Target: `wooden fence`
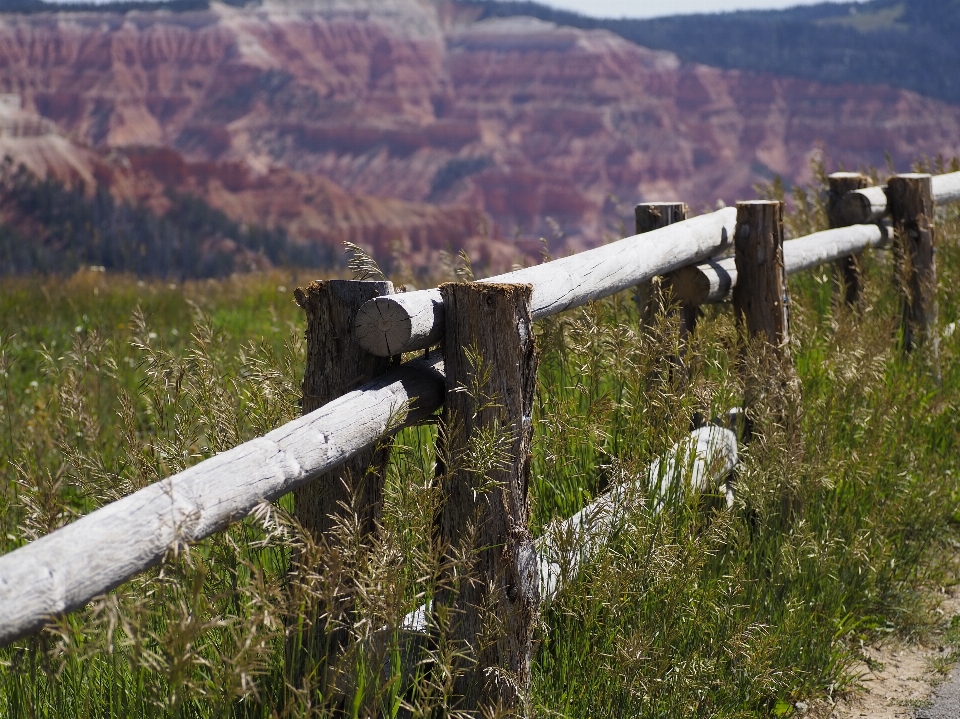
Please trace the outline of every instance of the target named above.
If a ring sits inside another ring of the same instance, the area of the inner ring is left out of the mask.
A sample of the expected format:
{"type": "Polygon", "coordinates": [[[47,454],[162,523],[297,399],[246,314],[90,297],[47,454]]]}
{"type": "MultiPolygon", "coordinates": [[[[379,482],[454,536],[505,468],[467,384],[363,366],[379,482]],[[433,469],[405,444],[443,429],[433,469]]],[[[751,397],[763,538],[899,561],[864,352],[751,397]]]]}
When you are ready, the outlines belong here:
{"type": "MultiPolygon", "coordinates": [[[[295,294],[306,313],[307,354],[303,417],[119,500],[0,558],[0,647],[39,629],[52,617],[74,610],[159,562],[173,546],[200,541],[245,516],[259,504],[295,490],[296,514],[305,527],[321,534],[328,530],[344,496],[361,491],[364,531],[375,532],[380,511],[387,437],[442,410],[444,456],[455,457],[466,450],[472,433],[494,427],[510,436],[509,462],[484,479],[454,465],[445,469],[439,533],[446,545],[472,551],[479,580],[455,596],[435,598],[456,607],[455,638],[473,645],[481,627],[478,607],[494,607],[503,635],[479,652],[477,666],[456,687],[468,705],[493,700],[512,707],[519,699],[514,689],[486,685],[481,678],[493,666],[513,673],[521,689],[528,682],[534,624],[541,602],[553,597],[622,520],[638,490],[655,507],[672,492],[698,491],[718,486],[736,465],[736,437],[728,427],[704,426],[654,464],[636,486],[615,488],[537,540],[529,534],[528,490],[537,358],[532,322],[663,276],[682,306],[688,329],[693,329],[699,306],[732,298],[740,326],[782,348],[788,337],[787,274],[827,263],[838,263],[844,301],[855,302],[861,289],[856,255],[893,241],[904,308],[903,346],[908,351],[927,338],[936,354],[935,204],[960,200],[960,175],[895,175],[880,189],[856,173],[831,175],[828,213],[832,229],[784,242],[781,202],[751,201],[688,220],[682,203],[648,203],[638,206],[636,236],[575,255],[473,283],[449,283],[437,289],[394,294],[392,283],[332,280],[313,284],[295,294]],[[482,405],[472,393],[453,391],[483,376],[480,393],[498,401],[482,405]],[[426,355],[400,364],[400,354],[418,350],[426,355]],[[482,356],[489,371],[477,374],[475,356],[482,356]],[[465,528],[477,518],[481,530],[468,536],[465,528]],[[485,493],[475,491],[482,480],[495,488],[485,493]],[[429,348],[440,345],[440,357],[430,357],[429,348]]],[[[429,607],[421,607],[404,622],[408,629],[424,629],[429,607]]]]}

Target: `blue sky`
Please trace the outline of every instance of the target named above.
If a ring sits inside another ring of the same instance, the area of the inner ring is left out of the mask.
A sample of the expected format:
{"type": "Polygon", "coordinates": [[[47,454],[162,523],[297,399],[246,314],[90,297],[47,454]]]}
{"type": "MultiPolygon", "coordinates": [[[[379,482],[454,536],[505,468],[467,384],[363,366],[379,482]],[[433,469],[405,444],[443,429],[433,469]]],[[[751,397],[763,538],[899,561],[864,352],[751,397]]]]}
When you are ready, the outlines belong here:
{"type": "Polygon", "coordinates": [[[783,8],[804,4],[814,4],[824,0],[538,0],[543,3],[554,7],[571,10],[584,14],[600,17],[650,17],[685,13],[708,12],[719,12],[740,9],[760,9],[783,8]]]}

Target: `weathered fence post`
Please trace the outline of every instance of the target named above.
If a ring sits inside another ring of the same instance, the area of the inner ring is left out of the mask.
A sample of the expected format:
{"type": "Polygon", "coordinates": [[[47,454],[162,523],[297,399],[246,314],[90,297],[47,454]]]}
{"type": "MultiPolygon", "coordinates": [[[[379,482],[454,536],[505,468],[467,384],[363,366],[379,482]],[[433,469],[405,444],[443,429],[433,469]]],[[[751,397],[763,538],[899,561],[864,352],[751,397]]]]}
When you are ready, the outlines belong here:
{"type": "MultiPolygon", "coordinates": [[[[306,313],[306,359],[302,393],[302,414],[307,414],[387,371],[391,358],[374,356],[359,346],[354,331],[354,319],[358,309],[368,300],[394,292],[390,281],[327,280],[312,283],[305,288],[295,290],[295,299],[306,313]]],[[[294,490],[294,514],[299,523],[321,544],[338,545],[333,530],[339,520],[348,518],[355,507],[358,513],[359,531],[363,537],[374,533],[381,516],[385,465],[389,457],[389,445],[381,445],[360,453],[336,469],[294,490]]],[[[328,668],[318,674],[325,690],[327,681],[337,682],[336,671],[331,671],[347,639],[346,629],[327,629],[325,613],[335,624],[344,625],[343,613],[349,612],[349,602],[345,598],[339,607],[305,608],[307,615],[298,619],[304,627],[289,634],[287,644],[289,678],[297,688],[304,679],[316,673],[317,664],[328,668]]],[[[304,559],[295,555],[292,560],[295,566],[304,559]]],[[[316,568],[304,567],[308,573],[316,568]]]]}
{"type": "Polygon", "coordinates": [[[787,284],[783,254],[783,204],[778,201],[737,202],[737,224],[735,232],[735,257],[737,272],[737,282],[733,290],[733,302],[736,315],[750,337],[762,334],[780,355],[786,352],[789,333],[787,284]]]}
{"type": "MultiPolygon", "coordinates": [[[[774,355],[768,359],[762,353],[754,357],[747,352],[743,368],[745,385],[744,400],[744,435],[747,440],[754,434],[759,412],[764,410],[772,416],[771,428],[782,427],[784,443],[789,454],[787,462],[798,462],[804,453],[800,419],[802,411],[799,380],[794,370],[789,350],[789,301],[783,250],[783,203],[776,201],[755,201],[737,203],[737,226],[735,232],[735,255],[737,282],[733,290],[733,302],[738,323],[748,339],[761,337],[774,355]]],[[[787,475],[780,489],[782,519],[788,523],[802,511],[801,487],[797,475],[787,475]]]]}
{"type": "Polygon", "coordinates": [[[934,362],[938,359],[938,336],[936,330],[938,310],[936,295],[937,285],[935,254],[936,245],[935,214],[931,174],[904,174],[889,178],[887,188],[888,203],[896,232],[895,252],[898,278],[903,296],[903,349],[910,353],[923,339],[928,342],[934,362]]]}
{"type": "MultiPolygon", "coordinates": [[[[656,230],[686,219],[687,208],[685,204],[680,202],[664,203],[648,202],[635,205],[635,227],[637,235],[656,230]]],[[[637,285],[635,296],[640,309],[642,322],[649,322],[653,316],[659,303],[659,289],[660,277],[637,285]]],[[[685,328],[692,330],[692,325],[695,320],[696,308],[690,313],[685,306],[682,315],[685,328]],[[688,323],[687,316],[692,314],[693,320],[688,323]]]]}
{"type": "Polygon", "coordinates": [[[468,557],[471,565],[465,577],[461,567],[457,586],[438,601],[453,609],[449,636],[477,660],[456,678],[455,689],[467,709],[491,707],[512,711],[518,707],[529,684],[533,633],[539,607],[538,562],[533,540],[529,530],[529,487],[533,405],[538,361],[530,309],[532,286],[482,283],[451,283],[440,286],[445,308],[444,346],[447,389],[442,438],[444,504],[441,511],[439,533],[451,556],[468,557]]]}
{"type": "MultiPolygon", "coordinates": [[[[829,189],[827,201],[827,210],[828,222],[831,229],[850,225],[842,210],[842,200],[847,193],[867,187],[870,180],[862,173],[838,172],[828,176],[829,189]]],[[[862,290],[862,281],[859,260],[854,254],[837,261],[837,270],[840,294],[846,304],[852,306],[858,301],[862,290]]]]}
{"type": "MultiPolygon", "coordinates": [[[[390,358],[375,356],[360,347],[354,334],[353,323],[358,309],[368,300],[393,293],[393,284],[388,281],[327,280],[311,283],[307,288],[295,290],[295,298],[306,314],[306,359],[302,395],[302,413],[307,414],[385,372],[390,367],[390,358]]],[[[360,525],[364,533],[371,533],[380,517],[383,487],[382,471],[367,471],[371,467],[379,467],[385,463],[389,450],[370,450],[362,453],[336,470],[294,491],[294,507],[297,520],[319,539],[329,532],[337,515],[343,512],[342,504],[353,506],[354,492],[359,494],[360,525]]]]}

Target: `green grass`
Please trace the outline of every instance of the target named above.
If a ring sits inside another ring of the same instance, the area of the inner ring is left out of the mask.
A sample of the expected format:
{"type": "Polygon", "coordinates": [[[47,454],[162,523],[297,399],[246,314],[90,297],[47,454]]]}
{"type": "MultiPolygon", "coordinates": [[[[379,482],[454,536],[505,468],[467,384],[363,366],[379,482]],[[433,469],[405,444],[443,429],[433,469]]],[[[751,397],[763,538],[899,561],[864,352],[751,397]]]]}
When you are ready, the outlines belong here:
{"type": "MultiPolygon", "coordinates": [[[[733,510],[710,496],[673,504],[656,514],[643,506],[540,619],[529,715],[545,717],[763,717],[789,714],[795,701],[847,691],[860,642],[886,632],[923,633],[931,622],[924,590],[950,579],[941,561],[959,512],[960,332],[943,338],[940,383],[925,352],[904,359],[896,349],[899,308],[888,251],[864,257],[866,295],[858,311],[834,305],[830,267],[791,278],[793,382],[783,382],[776,361],[739,340],[729,307],[709,308],[690,346],[681,346],[676,318],[668,314],[643,327],[628,292],[538,324],[542,355],[536,404],[532,495],[534,532],[574,512],[612,483],[643,475],[649,462],[687,433],[694,412],[710,418],[752,397],[753,439],[742,448],[733,510]]],[[[146,717],[398,716],[403,704],[416,716],[453,713],[449,674],[463,648],[445,642],[441,616],[436,641],[418,650],[423,661],[401,689],[402,646],[395,632],[376,643],[376,629],[392,626],[443,586],[442,555],[431,542],[433,517],[439,502],[434,467],[434,424],[400,433],[389,466],[383,530],[375,543],[363,545],[347,521],[329,545],[318,545],[292,522],[288,497],[196,546],[176,548],[163,564],[0,654],[0,715],[12,717],[146,717]],[[295,680],[289,667],[311,617],[320,617],[322,638],[338,631],[347,636],[343,658],[323,655],[295,680]],[[340,610],[345,591],[353,599],[350,613],[340,610]]],[[[175,287],[83,272],[71,279],[5,279],[0,300],[0,551],[7,552],[114,499],[295,417],[303,363],[300,310],[293,304],[290,276],[249,277],[175,287]]],[[[960,220],[955,209],[940,222],[941,327],[956,321],[960,301],[960,220]]],[[[790,224],[795,233],[814,226],[819,215],[811,210],[790,224]]]]}

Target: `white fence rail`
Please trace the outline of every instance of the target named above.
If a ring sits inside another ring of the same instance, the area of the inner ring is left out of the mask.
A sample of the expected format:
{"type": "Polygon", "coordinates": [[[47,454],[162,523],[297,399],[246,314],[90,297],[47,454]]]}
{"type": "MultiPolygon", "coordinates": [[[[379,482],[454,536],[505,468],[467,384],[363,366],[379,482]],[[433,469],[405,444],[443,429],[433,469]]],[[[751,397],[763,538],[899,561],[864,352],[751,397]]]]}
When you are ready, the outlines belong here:
{"type": "MultiPolygon", "coordinates": [[[[849,256],[859,254],[869,247],[881,247],[889,242],[889,228],[877,225],[856,225],[819,232],[783,243],[785,272],[789,275],[849,256]]],[[[678,301],[696,306],[727,301],[737,283],[737,270],[734,257],[730,257],[685,267],[669,276],[669,282],[678,301]]]]}
{"type": "Polygon", "coordinates": [[[442,406],[445,391],[442,360],[410,362],[379,379],[269,433],[238,446],[110,504],[0,558],[0,646],[39,629],[51,616],[72,611],[161,561],[173,546],[202,540],[249,514],[260,502],[274,500],[340,464],[400,426],[421,420],[442,406]]]}
{"type": "MultiPolygon", "coordinates": [[[[531,307],[533,319],[539,319],[613,294],[655,277],[721,253],[732,246],[736,215],[734,207],[715,212],[554,261],[481,280],[489,283],[530,284],[533,288],[531,307]]],[[[358,342],[366,349],[377,356],[392,356],[433,346],[441,340],[444,326],[443,304],[438,290],[432,289],[381,297],[364,304],[357,316],[355,325],[358,342]]]]}
{"type": "MultiPolygon", "coordinates": [[[[877,221],[889,214],[888,204],[885,187],[877,186],[853,191],[844,196],[842,201],[841,212],[847,224],[863,224],[877,221]]],[[[934,200],[938,205],[947,204],[960,200],[960,171],[931,177],[934,200]]]]}

